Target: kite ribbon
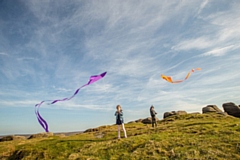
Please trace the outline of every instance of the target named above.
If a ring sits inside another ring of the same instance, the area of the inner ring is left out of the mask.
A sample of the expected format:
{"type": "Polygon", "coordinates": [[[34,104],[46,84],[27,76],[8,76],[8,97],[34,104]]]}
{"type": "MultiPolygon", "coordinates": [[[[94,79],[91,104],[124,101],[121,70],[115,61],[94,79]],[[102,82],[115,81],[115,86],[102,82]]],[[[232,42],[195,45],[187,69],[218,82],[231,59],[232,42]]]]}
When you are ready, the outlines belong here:
{"type": "Polygon", "coordinates": [[[41,105],[45,102],[49,102],[50,101],[49,105],[50,104],[53,104],[59,101],[64,101],[72,99],[79,91],[82,88],[95,82],[99,80],[105,76],[107,72],[105,72],[99,75],[95,75],[91,76],[89,82],[86,84],[85,84],[76,90],[74,94],[71,97],[67,98],[60,99],[54,100],[45,100],[41,102],[40,103],[35,105],[35,113],[37,117],[38,121],[42,127],[43,127],[46,132],[49,132],[48,128],[48,124],[47,123],[42,117],[39,112],[39,109],[41,105]]]}
{"type": "Polygon", "coordinates": [[[186,79],[173,81],[171,77],[170,76],[166,76],[162,74],[161,77],[165,80],[171,83],[180,83],[188,79],[191,74],[192,73],[196,70],[200,71],[202,69],[200,68],[195,68],[197,69],[192,69],[192,70],[188,72],[187,76],[184,78],[186,79]]]}

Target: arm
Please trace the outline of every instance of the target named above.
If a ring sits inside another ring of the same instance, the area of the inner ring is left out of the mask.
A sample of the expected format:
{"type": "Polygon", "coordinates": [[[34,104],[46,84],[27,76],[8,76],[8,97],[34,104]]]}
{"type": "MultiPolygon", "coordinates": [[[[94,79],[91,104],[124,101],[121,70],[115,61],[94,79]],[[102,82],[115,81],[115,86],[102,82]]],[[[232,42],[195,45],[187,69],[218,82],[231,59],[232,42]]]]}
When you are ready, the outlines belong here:
{"type": "Polygon", "coordinates": [[[155,110],[150,110],[151,116],[155,116],[157,113],[156,114],[155,110]]]}
{"type": "Polygon", "coordinates": [[[123,116],[123,112],[121,110],[119,113],[120,116],[123,116]]]}

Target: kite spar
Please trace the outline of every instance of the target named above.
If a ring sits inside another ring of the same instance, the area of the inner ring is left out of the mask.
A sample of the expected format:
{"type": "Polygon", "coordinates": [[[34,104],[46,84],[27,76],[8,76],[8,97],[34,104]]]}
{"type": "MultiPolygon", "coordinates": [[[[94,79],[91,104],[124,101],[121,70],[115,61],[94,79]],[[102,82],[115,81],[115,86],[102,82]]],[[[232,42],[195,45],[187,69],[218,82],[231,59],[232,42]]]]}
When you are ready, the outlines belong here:
{"type": "Polygon", "coordinates": [[[50,104],[53,104],[59,101],[64,101],[72,99],[77,93],[78,95],[79,90],[84,87],[93,83],[101,79],[105,76],[107,72],[105,72],[99,75],[95,75],[91,76],[89,82],[86,84],[85,84],[76,90],[74,94],[71,97],[67,98],[60,99],[54,100],[47,100],[43,101],[38,104],[35,105],[35,113],[37,117],[38,121],[42,127],[43,127],[46,132],[49,132],[48,128],[48,124],[47,123],[42,117],[39,112],[39,109],[41,105],[45,102],[49,102],[50,101],[49,105],[50,104]]]}

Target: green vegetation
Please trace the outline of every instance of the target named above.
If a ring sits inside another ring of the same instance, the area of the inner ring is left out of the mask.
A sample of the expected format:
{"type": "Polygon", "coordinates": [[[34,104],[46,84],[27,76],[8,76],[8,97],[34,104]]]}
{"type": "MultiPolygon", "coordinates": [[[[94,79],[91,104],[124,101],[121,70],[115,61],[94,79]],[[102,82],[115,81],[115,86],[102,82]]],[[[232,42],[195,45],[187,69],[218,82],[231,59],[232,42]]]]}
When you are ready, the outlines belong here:
{"type": "Polygon", "coordinates": [[[125,160],[136,159],[149,159],[153,160],[162,159],[174,159],[178,160],[185,159],[194,160],[203,159],[223,159],[221,160],[230,159],[240,159],[240,119],[230,116],[226,116],[219,114],[188,114],[186,115],[169,117],[158,122],[158,128],[152,129],[150,124],[135,123],[129,123],[125,125],[128,134],[128,138],[117,139],[117,128],[115,125],[109,126],[100,126],[97,131],[84,133],[72,136],[60,137],[62,136],[54,136],[46,138],[39,138],[24,140],[17,140],[0,142],[0,159],[21,159],[25,160],[32,159],[58,159],[67,160],[65,159],[93,160],[104,159],[102,160],[113,159],[125,160]]]}

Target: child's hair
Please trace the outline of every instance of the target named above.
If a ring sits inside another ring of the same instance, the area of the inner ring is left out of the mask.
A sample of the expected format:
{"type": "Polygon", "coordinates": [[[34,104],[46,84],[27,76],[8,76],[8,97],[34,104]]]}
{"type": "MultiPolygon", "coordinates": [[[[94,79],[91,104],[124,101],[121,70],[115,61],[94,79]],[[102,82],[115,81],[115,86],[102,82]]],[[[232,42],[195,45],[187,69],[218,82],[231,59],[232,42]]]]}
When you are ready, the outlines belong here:
{"type": "Polygon", "coordinates": [[[150,110],[154,108],[153,104],[150,108],[150,110]]]}
{"type": "Polygon", "coordinates": [[[117,110],[119,108],[121,112],[122,110],[120,105],[117,105],[116,108],[117,110]]]}

